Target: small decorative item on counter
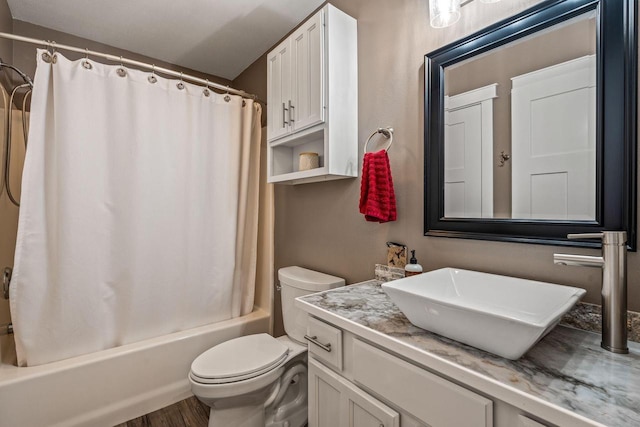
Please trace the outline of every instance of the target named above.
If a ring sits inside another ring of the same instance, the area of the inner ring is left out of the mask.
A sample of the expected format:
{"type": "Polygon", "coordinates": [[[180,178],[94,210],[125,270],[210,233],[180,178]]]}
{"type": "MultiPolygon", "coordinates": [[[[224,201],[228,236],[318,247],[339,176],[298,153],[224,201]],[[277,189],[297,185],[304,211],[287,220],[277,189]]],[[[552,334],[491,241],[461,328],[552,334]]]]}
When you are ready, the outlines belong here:
{"type": "Polygon", "coordinates": [[[399,243],[387,242],[387,248],[388,246],[387,255],[387,265],[391,267],[404,268],[406,264],[407,258],[407,247],[399,243]]]}
{"type": "Polygon", "coordinates": [[[318,153],[312,152],[302,152],[299,156],[299,171],[314,169],[319,167],[319,157],[318,153]]]}
{"type": "Polygon", "coordinates": [[[420,274],[424,271],[421,265],[417,263],[417,259],[415,257],[415,250],[411,250],[412,255],[409,262],[410,263],[405,266],[405,277],[409,277],[415,275],[420,274]]]}

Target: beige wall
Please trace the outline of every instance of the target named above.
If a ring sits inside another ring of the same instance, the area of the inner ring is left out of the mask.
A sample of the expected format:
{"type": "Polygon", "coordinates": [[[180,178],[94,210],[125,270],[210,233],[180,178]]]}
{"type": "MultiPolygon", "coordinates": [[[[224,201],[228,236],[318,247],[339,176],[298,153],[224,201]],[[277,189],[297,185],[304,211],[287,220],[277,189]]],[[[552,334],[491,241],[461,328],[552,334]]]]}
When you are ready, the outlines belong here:
{"type": "MultiPolygon", "coordinates": [[[[12,32],[13,24],[11,14],[6,0],[0,0],[0,32],[12,32]]],[[[0,39],[0,58],[6,61],[10,60],[12,55],[12,44],[10,40],[4,39],[0,39]]]]}
{"type": "MultiPolygon", "coordinates": [[[[65,44],[111,54],[117,56],[121,55],[130,59],[138,60],[142,62],[152,63],[160,67],[164,67],[176,71],[180,71],[218,83],[225,85],[230,84],[229,80],[219,77],[210,75],[186,68],[178,66],[122,49],[117,48],[90,40],[22,21],[16,20],[13,23],[13,32],[18,35],[44,40],[52,40],[60,44],[65,44]]],[[[23,71],[33,77],[35,73],[36,62],[35,61],[35,49],[40,46],[27,43],[19,42],[13,42],[13,63],[23,71]]],[[[85,56],[79,53],[68,51],[61,51],[61,53],[70,59],[77,59],[85,56]]],[[[105,62],[100,57],[99,62],[105,62]]]]}
{"type": "MultiPolygon", "coordinates": [[[[552,261],[553,252],[567,249],[550,246],[428,237],[423,237],[423,144],[424,54],[535,4],[540,0],[513,0],[490,4],[473,2],[463,7],[462,19],[452,27],[438,30],[430,27],[428,21],[428,2],[424,0],[331,0],[333,4],[358,20],[359,112],[359,141],[360,153],[367,137],[374,128],[388,125],[395,128],[394,146],[389,152],[398,205],[398,221],[387,224],[367,223],[358,212],[360,179],[350,179],[295,186],[275,186],[276,220],[275,251],[275,268],[298,265],[345,277],[350,284],[372,278],[374,264],[386,262],[386,241],[402,242],[417,250],[418,261],[428,270],[449,266],[459,267],[579,286],[588,289],[586,301],[599,303],[601,272],[597,269],[555,266],[552,261]]],[[[640,311],[640,256],[633,252],[629,257],[629,307],[640,311]]],[[[247,70],[255,80],[255,92],[266,99],[266,61],[262,58],[247,70]]],[[[596,255],[599,251],[570,248],[571,252],[596,255]]],[[[279,320],[276,325],[276,332],[283,333],[279,320]]]]}
{"type": "Polygon", "coordinates": [[[498,97],[493,100],[494,118],[494,217],[511,218],[511,161],[500,167],[498,154],[502,151],[508,154],[512,152],[511,145],[511,78],[587,55],[596,53],[596,25],[595,18],[578,20],[568,25],[559,25],[552,31],[547,31],[537,36],[505,46],[472,60],[446,68],[445,75],[445,95],[455,95],[498,82],[497,92],[498,97]]]}
{"type": "MultiPolygon", "coordinates": [[[[13,265],[13,256],[15,245],[15,232],[17,225],[17,208],[12,205],[3,191],[0,191],[0,272],[7,266],[13,265]]],[[[0,32],[12,32],[12,22],[11,15],[6,0],[0,0],[0,32]]],[[[6,62],[11,62],[12,56],[12,44],[9,40],[0,39],[0,58],[6,62]]],[[[0,325],[10,322],[9,307],[9,302],[0,296],[0,325]]],[[[3,352],[2,348],[7,348],[8,343],[12,341],[12,338],[7,336],[0,336],[0,360],[4,360],[6,352],[3,352]]],[[[0,73],[2,83],[6,81],[6,77],[11,76],[4,71],[0,73]]],[[[4,121],[0,126],[0,139],[4,134],[4,121]]],[[[0,166],[4,160],[3,150],[0,156],[0,166]]],[[[5,110],[1,103],[0,106],[0,114],[4,114],[5,110]]],[[[0,151],[3,146],[0,142],[0,151]]]]}

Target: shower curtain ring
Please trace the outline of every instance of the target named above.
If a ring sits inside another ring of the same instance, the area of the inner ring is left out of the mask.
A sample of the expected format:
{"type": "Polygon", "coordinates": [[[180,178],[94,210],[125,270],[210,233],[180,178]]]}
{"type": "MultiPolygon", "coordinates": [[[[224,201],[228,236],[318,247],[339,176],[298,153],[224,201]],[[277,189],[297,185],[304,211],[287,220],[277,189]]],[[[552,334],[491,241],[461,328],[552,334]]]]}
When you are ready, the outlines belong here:
{"type": "Polygon", "coordinates": [[[180,72],[180,82],[176,85],[179,90],[183,90],[185,87],[184,83],[183,82],[183,74],[184,73],[180,72]]]}
{"type": "Polygon", "coordinates": [[[229,102],[231,99],[231,97],[229,95],[229,85],[227,85],[226,88],[226,94],[224,98],[225,102],[229,102]]]}
{"type": "Polygon", "coordinates": [[[148,77],[148,81],[153,84],[157,82],[157,78],[155,76],[155,64],[152,64],[152,72],[150,76],[148,77]]]}
{"type": "Polygon", "coordinates": [[[88,48],[85,48],[85,58],[82,62],[82,66],[86,69],[90,70],[92,67],[91,63],[89,61],[89,52],[88,48]]]}
{"type": "Polygon", "coordinates": [[[209,83],[208,79],[206,79],[205,88],[204,87],[203,93],[205,97],[209,97],[210,96],[210,92],[208,88],[209,87],[209,83]]]}
{"type": "Polygon", "coordinates": [[[48,47],[50,52],[51,62],[55,64],[57,61],[57,59],[55,45],[56,42],[52,40],[47,40],[48,47]]]}
{"type": "Polygon", "coordinates": [[[46,51],[42,53],[41,57],[43,61],[47,63],[51,63],[52,62],[51,49],[51,44],[50,40],[43,40],[43,43],[46,51]]]}
{"type": "Polygon", "coordinates": [[[123,58],[124,57],[120,56],[120,68],[117,69],[117,72],[118,76],[122,77],[126,77],[127,76],[127,72],[123,64],[123,58]]]}
{"type": "Polygon", "coordinates": [[[126,77],[127,75],[127,71],[124,67],[123,62],[123,58],[124,57],[120,56],[120,66],[116,71],[118,76],[122,77],[126,77]]]}

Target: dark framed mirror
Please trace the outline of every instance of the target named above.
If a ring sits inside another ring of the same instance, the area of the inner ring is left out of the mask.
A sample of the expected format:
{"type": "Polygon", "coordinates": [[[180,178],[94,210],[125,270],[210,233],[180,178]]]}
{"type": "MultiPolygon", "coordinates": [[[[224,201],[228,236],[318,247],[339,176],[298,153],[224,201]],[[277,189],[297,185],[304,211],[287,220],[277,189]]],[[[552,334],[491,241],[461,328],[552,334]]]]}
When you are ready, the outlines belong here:
{"type": "Polygon", "coordinates": [[[599,242],[567,240],[566,234],[616,230],[627,230],[629,249],[636,250],[636,235],[637,7],[634,0],[549,0],[510,18],[425,55],[425,235],[577,246],[600,246],[599,242]]]}

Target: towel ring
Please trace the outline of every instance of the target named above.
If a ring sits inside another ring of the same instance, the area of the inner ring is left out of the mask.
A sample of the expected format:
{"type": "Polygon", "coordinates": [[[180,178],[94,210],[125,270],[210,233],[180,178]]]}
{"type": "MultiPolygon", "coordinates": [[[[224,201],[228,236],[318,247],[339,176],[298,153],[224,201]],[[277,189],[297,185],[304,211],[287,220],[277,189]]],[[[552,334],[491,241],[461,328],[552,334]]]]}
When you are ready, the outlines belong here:
{"type": "Polygon", "coordinates": [[[385,138],[389,139],[388,145],[384,148],[385,152],[389,150],[393,142],[393,135],[394,129],[390,127],[386,127],[388,128],[379,128],[370,135],[365,144],[364,149],[365,154],[367,151],[368,145],[371,139],[377,134],[382,134],[385,138]]]}

